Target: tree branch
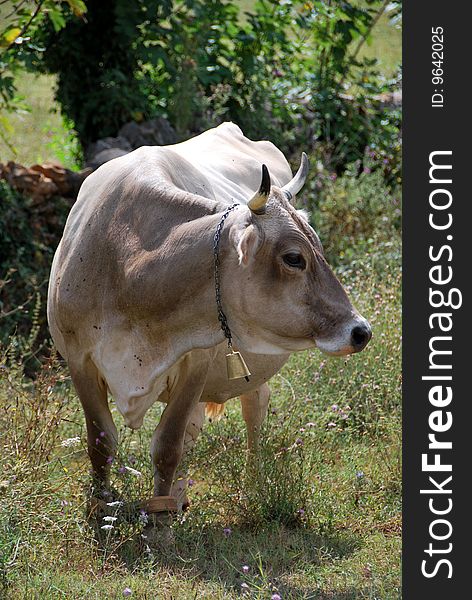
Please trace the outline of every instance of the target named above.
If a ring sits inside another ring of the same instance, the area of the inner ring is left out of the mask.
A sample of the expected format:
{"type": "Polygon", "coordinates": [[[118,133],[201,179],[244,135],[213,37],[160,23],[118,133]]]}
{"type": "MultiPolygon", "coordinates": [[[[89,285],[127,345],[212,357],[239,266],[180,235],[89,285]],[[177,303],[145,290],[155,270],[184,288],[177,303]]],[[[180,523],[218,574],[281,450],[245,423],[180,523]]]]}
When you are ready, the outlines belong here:
{"type": "MultiPolygon", "coordinates": [[[[27,31],[33,21],[38,15],[41,10],[43,4],[44,4],[45,0],[39,0],[39,1],[35,10],[28,22],[24,25],[21,31],[17,37],[23,37],[27,31]]],[[[10,49],[14,46],[15,42],[15,40],[14,40],[6,47],[6,51],[10,49]]]]}

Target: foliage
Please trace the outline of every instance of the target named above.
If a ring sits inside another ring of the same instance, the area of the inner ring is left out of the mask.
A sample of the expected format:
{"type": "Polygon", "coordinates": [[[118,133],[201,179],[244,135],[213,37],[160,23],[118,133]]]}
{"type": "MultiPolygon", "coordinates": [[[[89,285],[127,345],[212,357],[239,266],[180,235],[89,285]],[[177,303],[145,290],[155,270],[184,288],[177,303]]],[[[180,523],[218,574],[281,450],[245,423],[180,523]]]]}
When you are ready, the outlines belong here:
{"type": "Polygon", "coordinates": [[[74,125],[69,119],[62,117],[59,122],[60,124],[55,127],[47,126],[47,132],[49,140],[46,144],[46,148],[59,162],[62,166],[71,170],[79,170],[83,162],[83,152],[74,129],[74,125]]]}
{"type": "Polygon", "coordinates": [[[149,61],[153,53],[153,48],[145,49],[144,42],[152,33],[158,37],[161,29],[160,20],[167,17],[170,9],[170,2],[155,0],[131,3],[124,0],[88,0],[87,5],[87,21],[70,20],[64,28],[58,31],[52,25],[41,32],[45,51],[41,58],[41,67],[58,74],[57,97],[65,113],[73,122],[81,140],[84,145],[98,138],[116,134],[120,126],[133,119],[139,120],[139,115],[148,112],[149,103],[139,82],[142,61],[145,55],[149,61]],[[104,40],[104,44],[97,41],[104,40]]]}
{"type": "Polygon", "coordinates": [[[387,82],[375,68],[376,60],[359,58],[359,52],[388,3],[374,0],[359,6],[352,2],[308,2],[259,0],[245,16],[245,22],[241,22],[235,4],[230,2],[189,0],[181,3],[169,18],[170,27],[161,31],[161,58],[149,71],[156,90],[149,89],[146,97],[158,100],[157,110],[166,110],[180,133],[197,132],[215,124],[215,120],[230,119],[238,123],[249,137],[260,138],[260,132],[287,150],[303,145],[305,150],[322,145],[325,161],[331,168],[342,170],[346,164],[361,157],[368,143],[390,160],[391,168],[387,174],[391,180],[398,175],[400,152],[398,141],[399,115],[394,116],[382,106],[379,95],[398,86],[399,78],[387,82]]]}
{"type": "Polygon", "coordinates": [[[384,170],[388,165],[382,155],[367,147],[363,160],[348,165],[344,174],[338,177],[335,173],[323,169],[322,164],[313,159],[315,166],[301,198],[311,215],[311,220],[321,239],[329,263],[335,265],[349,263],[362,255],[374,257],[385,253],[385,260],[378,263],[376,268],[381,272],[387,259],[398,261],[401,255],[401,189],[395,186],[392,190],[385,182],[384,170]]]}
{"type": "Polygon", "coordinates": [[[305,150],[321,152],[326,166],[340,174],[348,164],[363,157],[366,147],[375,148],[390,164],[383,172],[389,183],[397,183],[400,173],[399,114],[385,106],[381,94],[400,86],[400,76],[387,80],[377,71],[375,59],[362,58],[362,47],[369,42],[376,23],[388,9],[398,18],[398,3],[389,3],[385,0],[369,0],[362,3],[341,1],[259,0],[242,16],[236,0],[149,0],[133,3],[122,0],[89,0],[86,20],[73,18],[73,7],[61,4],[60,16],[41,20],[32,32],[32,41],[19,43],[20,50],[9,53],[27,67],[58,73],[57,97],[66,116],[73,122],[83,145],[97,138],[115,134],[125,121],[149,118],[161,113],[169,118],[182,136],[201,131],[224,119],[236,121],[250,138],[260,139],[262,133],[290,153],[302,145],[305,150]]]}
{"type": "Polygon", "coordinates": [[[307,2],[258,0],[241,23],[235,4],[218,1],[208,2],[194,0],[181,3],[170,19],[170,26],[161,40],[162,58],[151,72],[157,87],[156,97],[182,133],[197,132],[215,124],[215,120],[230,119],[238,123],[249,137],[260,139],[260,133],[288,151],[303,146],[306,151],[321,145],[326,165],[341,172],[346,164],[362,157],[368,143],[390,161],[390,168],[384,174],[392,181],[398,174],[400,161],[399,132],[399,114],[393,114],[382,105],[379,94],[399,86],[399,77],[387,82],[375,68],[376,60],[359,58],[360,51],[388,3],[372,0],[362,5],[352,2],[307,2]]]}
{"type": "Polygon", "coordinates": [[[60,0],[26,0],[26,1],[1,2],[0,51],[0,137],[6,144],[12,148],[8,138],[11,130],[6,113],[20,110],[27,110],[27,106],[21,97],[16,94],[15,78],[22,69],[32,69],[37,62],[37,58],[44,50],[40,42],[42,30],[50,24],[57,31],[64,27],[68,18],[82,18],[86,12],[86,6],[82,0],[68,0],[64,2],[60,0]]]}
{"type": "Polygon", "coordinates": [[[61,235],[70,206],[64,199],[57,198],[38,205],[9,187],[5,181],[0,180],[0,211],[2,215],[2,227],[0,231],[0,341],[6,342],[12,333],[18,334],[17,340],[23,336],[27,338],[27,348],[19,348],[26,357],[33,359],[38,348],[48,336],[45,311],[48,278],[53,255],[61,235]]]}

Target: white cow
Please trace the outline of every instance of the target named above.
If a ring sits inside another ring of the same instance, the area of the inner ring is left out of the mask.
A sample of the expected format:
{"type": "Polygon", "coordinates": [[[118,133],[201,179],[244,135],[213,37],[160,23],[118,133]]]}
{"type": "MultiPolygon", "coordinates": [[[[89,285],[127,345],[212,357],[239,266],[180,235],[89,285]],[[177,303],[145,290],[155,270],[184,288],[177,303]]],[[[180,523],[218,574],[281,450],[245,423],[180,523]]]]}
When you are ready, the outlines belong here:
{"type": "Polygon", "coordinates": [[[353,308],[344,290],[326,262],[320,241],[303,214],[294,209],[290,201],[303,185],[307,170],[306,155],[295,178],[283,154],[270,142],[248,140],[235,124],[225,123],[185,142],[167,147],[144,147],[105,164],[86,179],[70,214],[53,263],[49,285],[48,318],[53,341],[67,362],[85,413],[89,451],[97,494],[107,490],[110,458],[114,455],[118,435],[106,400],[109,389],[128,427],[139,428],[149,407],[158,400],[167,404],[153,437],[151,451],[155,474],[155,498],[148,506],[151,513],[186,505],[185,480],[175,476],[184,451],[193,444],[203,423],[205,402],[212,412],[231,397],[240,396],[250,447],[254,449],[270,395],[267,382],[282,366],[292,352],[316,347],[329,354],[346,354],[362,350],[371,338],[370,325],[353,308]],[[235,349],[240,351],[251,372],[249,379],[228,380],[225,363],[228,348],[215,301],[215,232],[220,231],[218,247],[220,310],[235,349]]]}

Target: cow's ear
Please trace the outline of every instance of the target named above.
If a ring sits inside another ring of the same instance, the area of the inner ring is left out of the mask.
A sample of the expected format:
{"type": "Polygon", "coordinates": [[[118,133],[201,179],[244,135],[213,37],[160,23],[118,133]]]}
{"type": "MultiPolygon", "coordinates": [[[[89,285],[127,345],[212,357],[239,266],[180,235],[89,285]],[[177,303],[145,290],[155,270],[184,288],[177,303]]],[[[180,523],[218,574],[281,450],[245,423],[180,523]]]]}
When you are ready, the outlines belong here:
{"type": "Polygon", "coordinates": [[[237,249],[240,265],[247,266],[254,257],[257,252],[260,242],[260,235],[256,227],[252,224],[249,224],[243,231],[237,243],[237,249]]]}

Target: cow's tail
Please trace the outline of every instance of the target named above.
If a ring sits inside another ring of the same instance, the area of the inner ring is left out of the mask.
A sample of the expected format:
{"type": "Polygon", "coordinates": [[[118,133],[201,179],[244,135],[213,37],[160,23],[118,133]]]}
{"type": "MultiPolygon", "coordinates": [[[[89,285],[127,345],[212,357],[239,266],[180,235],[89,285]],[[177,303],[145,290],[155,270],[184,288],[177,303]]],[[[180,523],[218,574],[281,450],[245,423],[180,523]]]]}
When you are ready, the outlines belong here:
{"type": "Polygon", "coordinates": [[[222,416],[224,412],[225,408],[224,403],[218,404],[220,403],[209,402],[205,402],[205,413],[208,418],[212,420],[219,420],[222,416]]]}

